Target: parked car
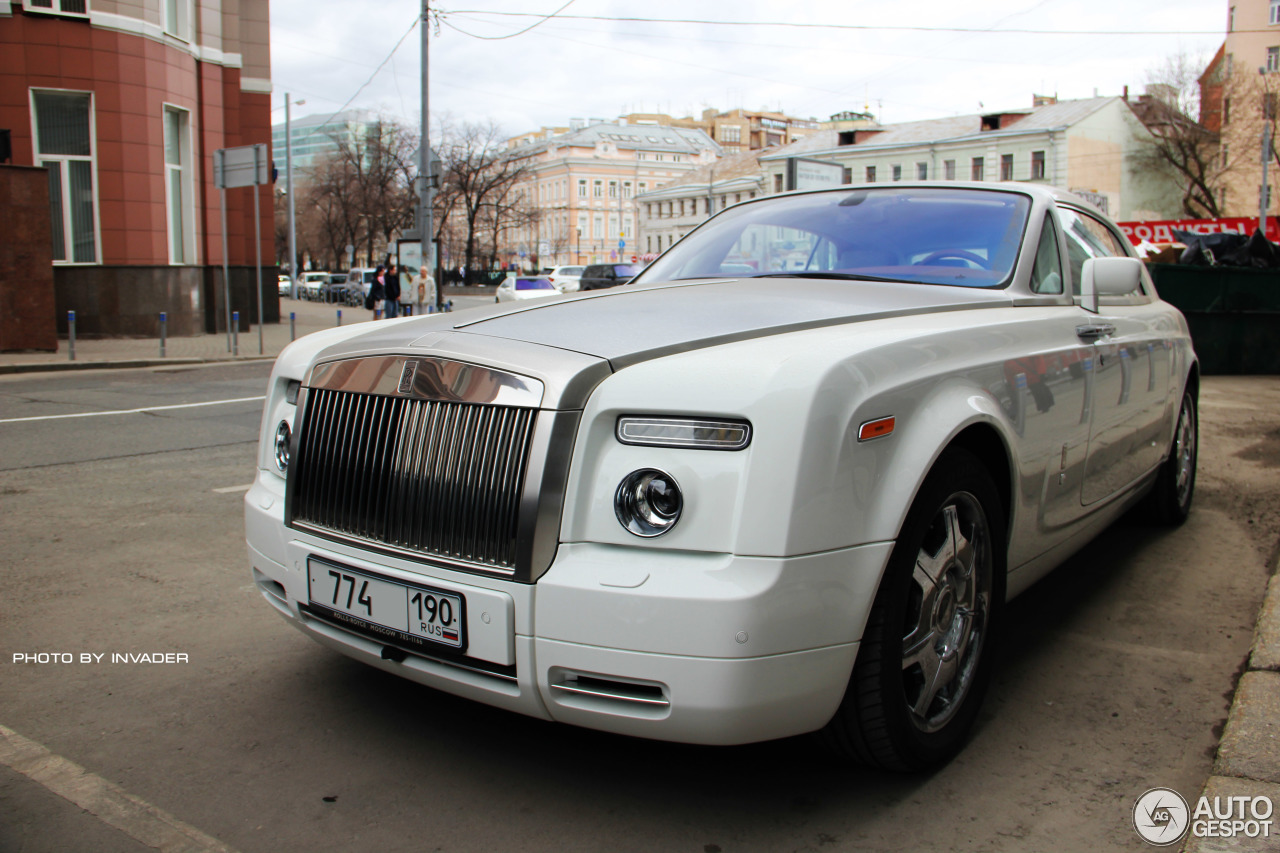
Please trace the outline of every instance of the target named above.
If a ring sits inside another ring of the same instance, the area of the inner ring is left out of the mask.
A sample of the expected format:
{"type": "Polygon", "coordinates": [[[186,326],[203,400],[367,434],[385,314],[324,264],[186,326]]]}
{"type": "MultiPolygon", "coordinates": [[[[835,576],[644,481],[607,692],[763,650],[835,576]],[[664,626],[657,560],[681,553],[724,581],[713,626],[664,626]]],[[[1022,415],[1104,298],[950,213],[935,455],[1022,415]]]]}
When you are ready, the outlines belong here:
{"type": "Polygon", "coordinates": [[[513,274],[506,277],[496,290],[495,295],[495,302],[504,302],[538,298],[555,295],[559,293],[549,277],[520,275],[513,274]]]}
{"type": "Polygon", "coordinates": [[[596,264],[586,266],[580,277],[580,289],[585,291],[606,288],[627,283],[642,270],[639,264],[596,264]]]}
{"type": "Polygon", "coordinates": [[[320,288],[319,298],[326,303],[337,303],[344,304],[348,301],[347,274],[330,273],[320,288]]]}
{"type": "Polygon", "coordinates": [[[328,284],[330,273],[322,271],[306,271],[298,281],[298,297],[314,301],[321,299],[323,287],[328,284]]]}
{"type": "Polygon", "coordinates": [[[564,265],[551,268],[545,273],[551,281],[554,287],[562,293],[575,292],[580,289],[580,279],[585,269],[583,265],[564,265]]]}
{"type": "MultiPolygon", "coordinates": [[[[617,291],[454,315],[336,328],[298,340],[279,355],[268,386],[256,478],[244,501],[251,575],[266,602],[290,623],[332,650],[428,686],[536,717],[646,738],[702,744],[742,744],[821,730],[836,751],[879,767],[908,770],[941,764],[964,745],[990,679],[1005,605],[1133,507],[1164,524],[1180,524],[1191,510],[1196,475],[1198,364],[1183,316],[1158,296],[1142,263],[1114,224],[1081,198],[1036,184],[899,183],[763,196],[719,212],[617,291]]],[[[1004,709],[995,709],[987,729],[999,731],[1004,709]]]]}
{"type": "Polygon", "coordinates": [[[363,299],[369,292],[377,274],[376,268],[364,267],[366,268],[354,268],[349,271],[347,279],[349,285],[352,289],[359,288],[359,303],[363,305],[363,299]]]}
{"type": "Polygon", "coordinates": [[[292,281],[288,275],[278,275],[278,291],[281,296],[291,295],[292,289],[292,281]]]}

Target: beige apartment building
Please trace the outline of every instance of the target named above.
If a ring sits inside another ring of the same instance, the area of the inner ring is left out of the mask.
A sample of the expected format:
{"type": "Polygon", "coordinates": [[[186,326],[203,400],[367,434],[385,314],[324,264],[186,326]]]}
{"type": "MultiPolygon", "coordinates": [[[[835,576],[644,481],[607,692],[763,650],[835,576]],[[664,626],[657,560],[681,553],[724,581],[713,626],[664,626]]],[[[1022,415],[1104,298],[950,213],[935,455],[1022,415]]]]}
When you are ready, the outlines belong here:
{"type": "Polygon", "coordinates": [[[822,124],[813,119],[802,119],[779,112],[746,110],[738,108],[723,112],[711,108],[703,110],[699,118],[689,117],[677,118],[661,113],[632,113],[619,119],[631,125],[655,125],[696,129],[701,130],[717,143],[728,154],[751,150],[759,150],[788,145],[821,128],[822,124]]]}
{"type": "Polygon", "coordinates": [[[505,251],[505,261],[530,270],[565,264],[584,264],[628,260],[638,253],[636,239],[636,195],[668,183],[719,157],[722,149],[702,130],[661,125],[635,125],[620,119],[617,123],[598,123],[561,132],[561,128],[545,129],[509,140],[508,156],[528,163],[529,177],[519,188],[534,214],[526,224],[508,230],[499,242],[505,251]]]}
{"type": "Polygon", "coordinates": [[[726,156],[714,162],[703,165],[679,179],[637,197],[639,217],[638,245],[642,260],[652,260],[712,215],[734,204],[753,198],[765,191],[759,158],[764,151],[746,151],[726,156]]]}
{"type": "Polygon", "coordinates": [[[912,180],[1013,181],[1044,183],[1078,192],[1116,219],[1158,219],[1177,213],[1180,194],[1176,181],[1143,168],[1136,155],[1149,132],[1123,96],[1064,101],[1037,95],[1030,107],[928,120],[845,129],[823,129],[790,146],[761,153],[760,160],[767,192],[780,192],[794,188],[788,184],[789,160],[815,160],[844,167],[843,183],[853,185],[912,180]]]}
{"type": "Polygon", "coordinates": [[[1267,198],[1263,197],[1262,164],[1264,126],[1269,125],[1273,146],[1276,134],[1277,100],[1280,95],[1280,0],[1228,0],[1225,42],[1201,78],[1201,123],[1211,130],[1220,132],[1219,162],[1223,170],[1218,202],[1223,216],[1257,217],[1265,203],[1268,216],[1275,216],[1280,210],[1280,199],[1275,198],[1273,191],[1280,183],[1280,162],[1272,153],[1269,164],[1267,198]]]}

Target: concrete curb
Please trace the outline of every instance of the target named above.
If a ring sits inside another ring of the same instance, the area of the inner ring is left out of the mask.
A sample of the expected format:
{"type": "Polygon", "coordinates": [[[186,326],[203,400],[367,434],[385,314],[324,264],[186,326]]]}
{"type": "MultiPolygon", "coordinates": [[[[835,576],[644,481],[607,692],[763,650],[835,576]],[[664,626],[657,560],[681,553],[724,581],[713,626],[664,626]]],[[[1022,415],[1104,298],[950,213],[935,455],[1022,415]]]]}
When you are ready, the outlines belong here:
{"type": "Polygon", "coordinates": [[[275,355],[225,357],[221,358],[185,357],[162,358],[80,361],[38,362],[15,364],[0,364],[0,375],[85,370],[143,368],[161,366],[199,365],[222,363],[254,362],[275,359],[275,355]]]}
{"type": "MultiPolygon", "coordinates": [[[[1267,593],[1258,615],[1250,657],[1236,689],[1226,726],[1221,737],[1213,772],[1200,795],[1212,800],[1218,797],[1269,797],[1277,812],[1272,818],[1270,837],[1197,838],[1188,835],[1182,849],[1186,853],[1207,853],[1221,851],[1241,851],[1245,853],[1280,850],[1280,573],[1280,563],[1273,565],[1267,593]]],[[[1193,813],[1197,803],[1190,802],[1193,813]]]]}

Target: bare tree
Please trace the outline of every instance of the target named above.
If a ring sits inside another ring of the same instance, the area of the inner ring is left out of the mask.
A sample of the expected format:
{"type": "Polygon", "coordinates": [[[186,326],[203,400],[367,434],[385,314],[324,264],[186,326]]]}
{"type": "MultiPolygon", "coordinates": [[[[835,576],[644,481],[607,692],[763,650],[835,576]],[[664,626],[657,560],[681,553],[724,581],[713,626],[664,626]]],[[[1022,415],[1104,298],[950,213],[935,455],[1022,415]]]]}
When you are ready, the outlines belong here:
{"type": "Polygon", "coordinates": [[[1259,148],[1248,143],[1259,139],[1262,126],[1264,93],[1258,75],[1231,69],[1221,53],[1205,71],[1203,65],[1184,54],[1176,54],[1148,75],[1147,93],[1133,107],[1151,134],[1138,155],[1141,166],[1175,177],[1183,188],[1182,209],[1189,217],[1212,218],[1223,216],[1225,191],[1235,174],[1257,163],[1259,148]]]}
{"type": "MultiPolygon", "coordinates": [[[[463,253],[464,265],[468,271],[475,269],[479,253],[478,244],[482,235],[488,235],[492,241],[494,232],[502,227],[506,199],[514,186],[524,178],[528,169],[527,164],[507,157],[502,132],[493,122],[486,124],[464,124],[458,127],[447,126],[443,129],[439,152],[443,163],[441,195],[447,197],[454,213],[462,219],[460,226],[465,235],[463,253]]],[[[489,263],[496,261],[496,249],[491,246],[489,263]]]]}

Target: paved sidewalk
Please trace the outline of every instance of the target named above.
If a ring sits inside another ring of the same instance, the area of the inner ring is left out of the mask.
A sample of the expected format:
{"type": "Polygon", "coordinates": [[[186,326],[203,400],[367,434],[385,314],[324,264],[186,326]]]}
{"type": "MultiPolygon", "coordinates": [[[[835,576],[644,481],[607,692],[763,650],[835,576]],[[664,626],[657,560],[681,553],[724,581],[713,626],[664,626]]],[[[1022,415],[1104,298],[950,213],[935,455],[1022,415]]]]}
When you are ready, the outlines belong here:
{"type": "MultiPolygon", "coordinates": [[[[1251,653],[1237,687],[1227,723],[1222,735],[1212,774],[1201,793],[1208,798],[1212,809],[1216,797],[1226,810],[1227,797],[1269,798],[1276,813],[1271,814],[1270,837],[1194,838],[1189,833],[1183,849],[1187,853],[1206,853],[1213,851],[1280,851],[1280,584],[1279,565],[1273,565],[1267,594],[1257,620],[1251,653]]],[[[1245,804],[1243,817],[1246,821],[1254,816],[1245,804]]],[[[1189,800],[1188,804],[1194,815],[1198,803],[1189,800]]]]}
{"type": "MultiPolygon", "coordinates": [[[[163,357],[159,338],[77,338],[72,359],[68,340],[59,339],[57,352],[0,352],[0,374],[87,369],[141,367],[162,365],[274,359],[294,338],[335,326],[371,322],[371,312],[361,307],[340,306],[281,297],[281,322],[263,326],[261,353],[259,349],[259,326],[253,326],[230,343],[225,333],[167,338],[163,357]],[[289,316],[291,311],[296,316],[291,330],[289,316]]],[[[458,308],[492,301],[491,287],[487,293],[480,288],[447,288],[444,295],[446,301],[458,300],[458,308]]]]}

